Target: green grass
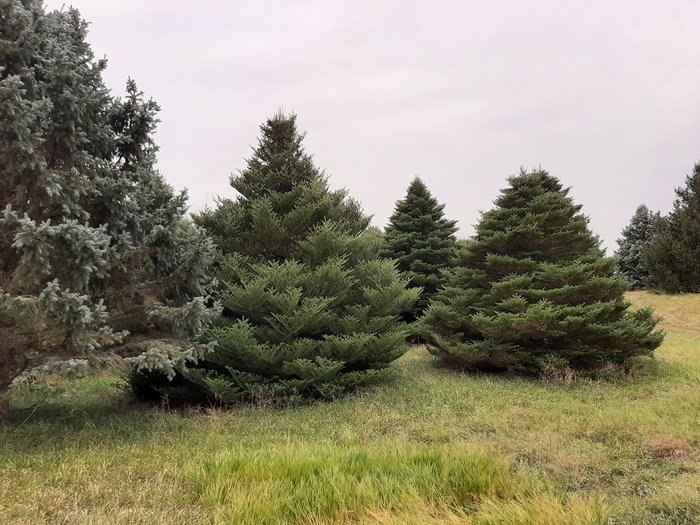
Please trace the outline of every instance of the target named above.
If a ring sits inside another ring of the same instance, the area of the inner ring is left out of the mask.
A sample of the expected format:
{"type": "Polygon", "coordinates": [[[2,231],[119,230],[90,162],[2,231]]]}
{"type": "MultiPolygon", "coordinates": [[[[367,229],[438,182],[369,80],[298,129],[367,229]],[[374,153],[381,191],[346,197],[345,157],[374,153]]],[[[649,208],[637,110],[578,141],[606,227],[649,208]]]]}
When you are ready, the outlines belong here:
{"type": "Polygon", "coordinates": [[[424,350],[416,348],[395,364],[397,380],[339,401],[295,408],[245,407],[229,410],[172,410],[134,405],[110,376],[94,377],[70,384],[55,380],[50,395],[23,387],[16,392],[11,425],[0,429],[0,523],[61,523],[152,524],[257,523],[257,516],[267,516],[265,523],[344,523],[593,524],[623,524],[678,525],[700,522],[700,295],[669,297],[637,292],[629,295],[636,306],[653,305],[663,317],[668,338],[654,360],[640,360],[631,376],[616,375],[606,380],[575,379],[561,383],[489,376],[468,376],[437,368],[434,359],[424,350]],[[467,490],[458,489],[464,480],[453,472],[472,473],[490,481],[467,490]]]}
{"type": "Polygon", "coordinates": [[[497,523],[538,523],[543,516],[556,517],[556,523],[603,525],[607,511],[600,501],[576,499],[565,504],[555,491],[536,485],[513,472],[507,463],[489,454],[467,450],[437,449],[418,451],[405,449],[377,450],[355,447],[305,445],[254,453],[244,449],[208,460],[196,469],[193,476],[197,492],[205,504],[215,509],[215,522],[237,524],[258,523],[283,524],[316,522],[321,523],[369,522],[418,523],[449,519],[463,523],[486,524],[498,519],[497,523]]]}

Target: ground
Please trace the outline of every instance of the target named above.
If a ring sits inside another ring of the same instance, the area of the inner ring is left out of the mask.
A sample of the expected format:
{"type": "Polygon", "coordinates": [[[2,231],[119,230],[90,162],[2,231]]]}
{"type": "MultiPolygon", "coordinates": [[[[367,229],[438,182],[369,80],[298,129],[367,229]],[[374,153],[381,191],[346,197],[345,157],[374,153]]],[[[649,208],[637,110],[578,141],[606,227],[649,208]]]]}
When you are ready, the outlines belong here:
{"type": "Polygon", "coordinates": [[[619,524],[700,524],[700,295],[664,296],[636,291],[628,295],[636,308],[650,304],[663,319],[661,325],[668,337],[653,359],[638,359],[629,374],[616,371],[595,380],[556,370],[545,380],[467,375],[439,368],[426,349],[414,348],[395,364],[396,380],[335,402],[292,408],[249,406],[225,411],[210,409],[176,409],[138,405],[131,400],[119,377],[109,372],[68,384],[53,377],[15,388],[11,424],[0,429],[0,523],[200,524],[211,523],[306,523],[619,524]]]}

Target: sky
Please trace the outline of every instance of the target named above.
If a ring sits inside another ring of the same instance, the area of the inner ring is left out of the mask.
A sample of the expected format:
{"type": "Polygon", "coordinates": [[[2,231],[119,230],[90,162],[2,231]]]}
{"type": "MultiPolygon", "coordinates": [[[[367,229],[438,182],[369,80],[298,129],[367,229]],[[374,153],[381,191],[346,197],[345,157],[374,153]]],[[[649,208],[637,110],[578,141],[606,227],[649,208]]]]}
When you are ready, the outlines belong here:
{"type": "MultiPolygon", "coordinates": [[[[128,76],[162,107],[156,141],[160,147],[158,168],[175,187],[188,189],[192,210],[214,205],[214,197],[235,197],[228,183],[229,174],[245,167],[262,123],[281,107],[297,114],[298,127],[307,133],[304,144],[318,166],[328,172],[332,189],[345,187],[373,218],[373,224],[383,228],[414,175],[419,175],[444,208],[447,218],[458,220],[460,238],[472,235],[481,211],[487,211],[510,175],[539,165],[561,180],[589,217],[591,227],[611,253],[639,203],[666,214],[672,207],[675,187],[682,186],[700,155],[700,2],[693,0],[586,0],[477,1],[473,0],[254,0],[243,1],[185,0],[75,0],[73,4],[91,24],[88,39],[97,58],[108,57],[105,81],[115,97],[123,95],[128,76]]],[[[46,9],[61,9],[64,1],[47,0],[46,9]]]]}

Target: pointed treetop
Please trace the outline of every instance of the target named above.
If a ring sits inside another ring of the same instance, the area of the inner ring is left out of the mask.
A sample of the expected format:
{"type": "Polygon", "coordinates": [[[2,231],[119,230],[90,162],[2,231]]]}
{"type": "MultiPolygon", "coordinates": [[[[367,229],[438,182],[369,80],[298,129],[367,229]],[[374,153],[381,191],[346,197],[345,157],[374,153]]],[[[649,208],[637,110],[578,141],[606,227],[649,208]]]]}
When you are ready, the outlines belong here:
{"type": "Polygon", "coordinates": [[[385,230],[387,233],[394,231],[405,233],[416,232],[416,219],[421,219],[423,233],[432,232],[436,227],[445,231],[447,236],[452,236],[456,231],[456,221],[444,219],[444,212],[445,204],[441,204],[435,199],[419,176],[415,176],[408,187],[405,198],[396,202],[396,207],[385,230]]]}
{"type": "Polygon", "coordinates": [[[700,209],[700,161],[694,165],[693,172],[686,176],[686,183],[684,187],[678,187],[674,189],[677,196],[676,200],[674,202],[674,209],[672,213],[676,213],[681,209],[686,209],[692,207],[700,209]]]}
{"type": "Polygon", "coordinates": [[[314,165],[312,155],[307,154],[302,145],[305,134],[298,132],[295,113],[287,114],[281,108],[260,127],[260,135],[257,146],[244,169],[237,175],[231,175],[230,185],[246,199],[254,199],[273,192],[283,193],[290,191],[298,184],[309,184],[315,181],[325,182],[326,178],[323,172],[314,165]]]}
{"type": "Polygon", "coordinates": [[[536,168],[529,172],[523,166],[518,173],[507,178],[510,186],[501,190],[501,194],[495,199],[494,204],[502,208],[520,208],[527,207],[534,198],[549,194],[560,194],[563,198],[568,196],[569,188],[564,188],[559,180],[540,167],[536,168]]]}

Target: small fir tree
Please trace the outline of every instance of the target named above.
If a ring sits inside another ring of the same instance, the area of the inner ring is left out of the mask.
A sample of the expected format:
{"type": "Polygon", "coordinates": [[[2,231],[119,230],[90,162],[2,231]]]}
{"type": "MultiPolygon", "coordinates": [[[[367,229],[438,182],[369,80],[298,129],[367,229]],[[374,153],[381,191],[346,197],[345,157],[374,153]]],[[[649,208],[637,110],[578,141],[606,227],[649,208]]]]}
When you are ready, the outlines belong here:
{"type": "Polygon", "coordinates": [[[325,174],[316,167],[301,145],[304,135],[297,132],[295,116],[278,113],[261,127],[261,138],[246,168],[229,180],[239,194],[236,200],[221,200],[216,209],[203,212],[195,220],[211,234],[221,250],[219,298],[225,309],[219,327],[208,332],[205,339],[217,343],[214,351],[197,363],[184,366],[172,382],[160,374],[135,374],[131,380],[134,391],[143,396],[158,394],[185,401],[225,404],[264,398],[287,400],[304,397],[331,399],[382,377],[388,364],[405,352],[406,329],[396,319],[415,302],[419,290],[410,290],[391,261],[380,259],[381,233],[368,227],[370,219],[363,214],[358,203],[348,198],[346,190],[330,191],[325,174]]]}
{"type": "Polygon", "coordinates": [[[439,204],[419,177],[415,177],[409,186],[405,198],[396,203],[396,208],[385,231],[385,247],[382,254],[386,257],[396,259],[398,269],[410,278],[411,285],[422,288],[421,296],[405,319],[412,322],[422,315],[435,294],[440,289],[444,282],[443,270],[448,268],[453,258],[456,244],[456,221],[447,220],[444,216],[444,204],[439,204]]]}
{"type": "Polygon", "coordinates": [[[644,252],[644,262],[652,278],[653,285],[665,293],[700,293],[700,163],[696,163],[692,174],[687,176],[685,187],[677,188],[673,208],[669,215],[656,220],[653,236],[644,252]]]}
{"type": "Polygon", "coordinates": [[[653,330],[657,322],[649,309],[630,312],[623,295],[628,285],[615,274],[615,259],[605,257],[599,246],[599,240],[588,230],[588,221],[557,179],[540,168],[529,172],[524,170],[509,179],[510,184],[495,201],[496,207],[482,215],[473,241],[460,251],[458,265],[451,271],[449,282],[426,313],[423,331],[434,353],[459,366],[526,372],[538,370],[548,359],[574,367],[594,367],[607,362],[618,362],[637,355],[650,355],[661,343],[664,335],[653,330]]]}
{"type": "Polygon", "coordinates": [[[644,250],[651,240],[653,233],[654,226],[659,217],[642,204],[637,209],[631,220],[629,225],[622,230],[622,237],[617,240],[618,248],[616,255],[619,259],[619,273],[631,285],[632,289],[646,288],[650,280],[650,276],[643,259],[644,250]]]}
{"type": "MultiPolygon", "coordinates": [[[[8,390],[16,376],[28,367],[41,365],[48,358],[84,357],[86,352],[118,343],[134,354],[150,351],[146,366],[166,369],[205,350],[181,339],[198,335],[213,315],[204,305],[208,281],[206,270],[214,256],[213,244],[185,219],[186,194],[176,194],[154,169],[156,147],[152,139],[158,107],[153,101],[146,101],[131,80],[127,85],[127,97],[123,100],[111,98],[101,76],[107,61],[95,61],[86,39],[87,25],[76,10],[46,13],[39,2],[32,0],[4,0],[0,5],[0,246],[0,418],[9,410],[8,390]]],[[[69,367],[86,361],[67,359],[69,367]]]]}

